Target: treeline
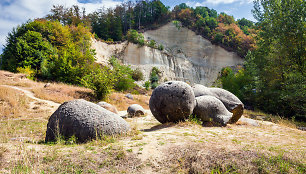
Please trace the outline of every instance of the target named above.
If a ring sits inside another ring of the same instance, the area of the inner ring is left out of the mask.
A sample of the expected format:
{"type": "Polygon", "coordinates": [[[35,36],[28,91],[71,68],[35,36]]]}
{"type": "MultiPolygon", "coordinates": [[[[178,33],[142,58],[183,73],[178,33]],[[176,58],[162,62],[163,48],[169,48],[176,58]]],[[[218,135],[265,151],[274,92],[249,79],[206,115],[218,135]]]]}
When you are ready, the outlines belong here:
{"type": "Polygon", "coordinates": [[[129,30],[135,30],[142,31],[156,28],[172,20],[176,20],[180,21],[182,25],[193,30],[198,34],[221,46],[230,51],[236,51],[242,58],[246,55],[248,51],[255,48],[255,44],[256,28],[252,22],[244,18],[235,21],[234,17],[223,13],[218,14],[214,9],[210,9],[206,7],[195,7],[197,8],[188,7],[185,3],[175,6],[171,12],[160,0],[141,0],[134,2],[128,1],[114,8],[105,9],[103,8],[86,16],[85,9],[80,10],[77,6],[66,8],[62,6],[54,6],[50,13],[46,18],[49,20],[59,21],[65,25],[77,25],[81,23],[91,28],[92,33],[94,33],[95,37],[106,41],[122,41],[127,39],[126,34],[127,36],[129,30]]]}
{"type": "Polygon", "coordinates": [[[77,25],[81,23],[91,27],[92,33],[94,33],[96,37],[106,41],[122,41],[129,30],[133,29],[137,30],[141,30],[158,26],[170,20],[170,14],[169,7],[166,7],[161,1],[157,0],[147,0],[145,1],[137,1],[135,3],[131,1],[123,3],[114,8],[107,8],[109,9],[102,8],[90,14],[86,15],[85,9],[80,10],[78,6],[74,6],[69,8],[65,8],[61,5],[54,6],[50,13],[46,18],[49,20],[58,21],[65,25],[77,25]]]}
{"type": "Polygon", "coordinates": [[[214,9],[210,9],[206,7],[197,7],[195,8],[189,7],[184,3],[174,7],[172,14],[173,18],[178,20],[182,22],[183,26],[187,27],[191,29],[197,33],[208,39],[214,43],[219,45],[230,51],[234,51],[243,58],[246,55],[248,51],[254,49],[256,43],[254,38],[255,38],[257,32],[256,27],[253,22],[248,20],[244,18],[235,21],[234,17],[223,13],[218,14],[214,9]]]}
{"type": "Polygon", "coordinates": [[[231,68],[225,68],[222,72],[220,79],[224,88],[233,92],[248,105],[262,110],[266,112],[295,119],[306,120],[306,82],[305,71],[306,53],[305,49],[306,41],[306,20],[306,15],[305,11],[306,1],[302,0],[285,0],[281,1],[275,0],[255,0],[253,13],[255,18],[259,21],[257,24],[260,29],[256,38],[257,42],[257,48],[249,53],[246,57],[245,66],[236,73],[231,68]]]}

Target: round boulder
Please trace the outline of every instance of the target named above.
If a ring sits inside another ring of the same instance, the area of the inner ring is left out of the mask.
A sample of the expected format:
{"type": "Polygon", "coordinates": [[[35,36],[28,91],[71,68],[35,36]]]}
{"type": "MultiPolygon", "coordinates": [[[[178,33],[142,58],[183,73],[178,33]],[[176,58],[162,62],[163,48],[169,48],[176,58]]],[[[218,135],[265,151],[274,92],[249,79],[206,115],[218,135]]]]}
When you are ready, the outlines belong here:
{"type": "Polygon", "coordinates": [[[150,109],[153,115],[158,121],[162,123],[171,122],[176,122],[185,120],[192,112],[195,106],[195,99],[194,94],[191,87],[187,83],[179,81],[169,81],[158,86],[153,92],[150,99],[149,104],[150,109]]]}
{"type": "Polygon", "coordinates": [[[128,116],[128,117],[132,117],[144,115],[145,113],[145,111],[143,107],[137,104],[133,104],[129,106],[127,110],[128,116]]]}
{"type": "Polygon", "coordinates": [[[193,111],[193,114],[204,122],[208,122],[212,121],[222,126],[224,126],[228,123],[231,118],[233,114],[228,111],[224,105],[220,100],[213,96],[207,95],[204,96],[196,97],[196,105],[193,111]]]}
{"type": "Polygon", "coordinates": [[[102,101],[96,104],[116,114],[118,114],[118,112],[115,106],[112,105],[106,102],[102,101]]]}
{"type": "Polygon", "coordinates": [[[80,99],[74,100],[63,103],[50,117],[47,125],[46,138],[45,137],[46,142],[51,141],[55,141],[58,135],[68,138],[74,135],[79,142],[84,142],[91,139],[105,135],[121,134],[128,132],[130,128],[127,122],[123,119],[117,115],[93,103],[80,99]]]}

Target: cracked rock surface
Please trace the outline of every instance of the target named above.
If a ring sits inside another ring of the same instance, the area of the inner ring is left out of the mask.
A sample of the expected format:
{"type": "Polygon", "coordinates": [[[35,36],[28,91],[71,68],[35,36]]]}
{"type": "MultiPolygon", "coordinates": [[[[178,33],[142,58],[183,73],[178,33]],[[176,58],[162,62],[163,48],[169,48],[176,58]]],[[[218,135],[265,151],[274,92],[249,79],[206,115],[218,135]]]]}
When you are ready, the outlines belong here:
{"type": "Polygon", "coordinates": [[[68,138],[74,135],[79,142],[84,142],[88,140],[96,138],[96,136],[110,135],[117,134],[122,134],[128,132],[130,128],[129,124],[123,119],[119,116],[93,103],[80,99],[66,102],[59,106],[59,107],[50,117],[48,122],[45,141],[47,142],[56,140],[56,136],[60,135],[66,138],[68,138]]]}

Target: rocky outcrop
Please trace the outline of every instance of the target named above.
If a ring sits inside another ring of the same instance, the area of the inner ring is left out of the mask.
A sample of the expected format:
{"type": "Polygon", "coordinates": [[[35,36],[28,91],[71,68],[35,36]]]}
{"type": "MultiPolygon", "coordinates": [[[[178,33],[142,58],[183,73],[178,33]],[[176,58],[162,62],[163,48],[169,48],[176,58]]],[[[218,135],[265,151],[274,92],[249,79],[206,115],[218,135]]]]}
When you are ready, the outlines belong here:
{"type": "Polygon", "coordinates": [[[158,44],[162,44],[166,49],[162,51],[145,46],[141,47],[134,44],[125,42],[117,45],[112,44],[100,43],[94,42],[94,47],[97,52],[97,62],[105,62],[112,54],[116,54],[124,63],[130,65],[134,69],[139,68],[144,74],[145,80],[148,80],[152,67],[157,67],[161,70],[163,78],[167,78],[169,80],[178,80],[187,82],[191,84],[196,83],[210,86],[216,79],[222,68],[228,66],[235,66],[242,63],[243,61],[238,55],[232,52],[229,52],[222,48],[213,44],[208,40],[188,29],[183,27],[179,29],[171,22],[155,30],[150,30],[145,32],[144,35],[147,40],[155,40],[158,44]]]}
{"type": "Polygon", "coordinates": [[[121,134],[128,132],[130,128],[127,122],[123,119],[117,115],[93,103],[80,99],[63,103],[50,117],[47,125],[46,138],[45,137],[46,142],[51,141],[55,141],[57,136],[62,136],[68,138],[74,135],[79,142],[84,142],[91,139],[105,135],[121,134]]]}
{"type": "Polygon", "coordinates": [[[192,112],[195,106],[195,99],[194,94],[191,87],[187,83],[179,81],[169,81],[158,86],[153,92],[149,102],[149,106],[151,111],[153,115],[158,121],[162,123],[171,122],[175,122],[184,121],[192,112]]]}

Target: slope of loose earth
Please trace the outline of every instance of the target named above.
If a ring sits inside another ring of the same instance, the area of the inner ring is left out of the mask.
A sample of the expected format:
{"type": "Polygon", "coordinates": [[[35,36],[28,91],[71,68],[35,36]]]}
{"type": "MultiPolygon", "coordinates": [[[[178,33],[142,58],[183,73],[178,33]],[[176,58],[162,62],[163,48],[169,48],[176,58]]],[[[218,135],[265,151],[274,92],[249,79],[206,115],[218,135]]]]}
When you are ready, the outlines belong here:
{"type": "MultiPolygon", "coordinates": [[[[59,103],[45,99],[53,95],[48,95],[43,99],[32,93],[33,89],[45,84],[19,78],[21,75],[0,71],[0,88],[0,173],[227,173],[305,173],[305,157],[306,147],[305,138],[306,132],[265,121],[256,121],[260,126],[253,126],[244,122],[223,127],[204,127],[191,121],[174,124],[160,124],[152,115],[148,109],[145,117],[130,118],[126,119],[132,127],[131,133],[118,137],[105,136],[102,140],[94,140],[84,144],[76,144],[73,138],[66,140],[60,140],[52,145],[43,143],[48,118],[57,107],[59,103]],[[9,78],[3,75],[9,73],[9,78]]],[[[86,97],[90,98],[90,90],[66,85],[62,97],[80,98],[75,91],[88,91],[86,97]]],[[[138,100],[129,100],[130,103],[141,103],[146,108],[149,96],[138,96],[138,100]]],[[[51,84],[53,91],[62,90],[63,84],[51,84]]],[[[124,94],[114,94],[120,101],[124,94]]],[[[126,111],[122,105],[120,114],[125,115],[126,111]]],[[[118,106],[123,104],[116,100],[110,99],[118,106]]]]}

